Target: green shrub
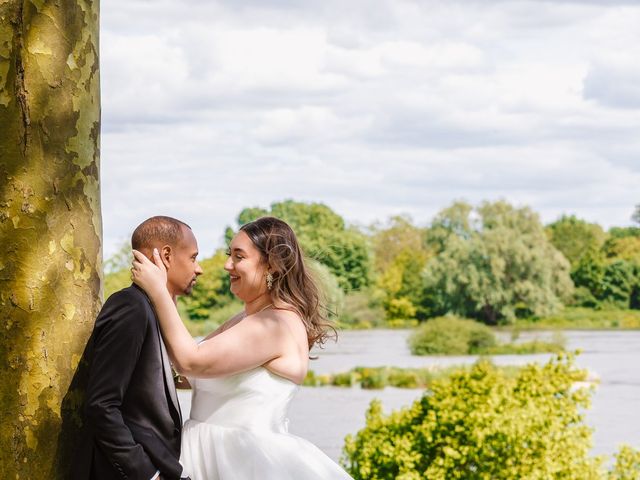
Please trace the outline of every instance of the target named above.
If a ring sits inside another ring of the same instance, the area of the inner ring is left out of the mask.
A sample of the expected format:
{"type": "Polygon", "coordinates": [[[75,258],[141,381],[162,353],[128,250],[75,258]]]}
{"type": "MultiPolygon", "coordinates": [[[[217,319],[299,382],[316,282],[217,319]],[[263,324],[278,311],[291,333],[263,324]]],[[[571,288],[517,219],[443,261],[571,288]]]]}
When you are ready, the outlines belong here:
{"type": "Polygon", "coordinates": [[[318,380],[316,375],[314,371],[312,370],[308,370],[304,380],[303,381],[302,385],[305,386],[313,387],[318,386],[318,380]]]}
{"type": "Polygon", "coordinates": [[[440,354],[463,355],[477,353],[496,344],[495,336],[489,327],[474,321],[452,316],[446,316],[429,320],[412,334],[409,339],[409,345],[412,353],[416,355],[436,355],[440,354]]]}
{"type": "Polygon", "coordinates": [[[309,370],[303,382],[303,386],[313,387],[324,386],[330,385],[332,377],[329,375],[316,375],[313,370],[309,370]]]}
{"type": "Polygon", "coordinates": [[[534,340],[530,342],[499,344],[491,328],[474,321],[453,316],[446,316],[430,320],[416,330],[409,338],[409,345],[413,354],[418,355],[483,355],[516,354],[555,353],[564,352],[565,340],[562,336],[558,336],[551,341],[534,340]]]}
{"type": "Polygon", "coordinates": [[[616,461],[612,469],[609,473],[607,480],[640,480],[640,450],[631,447],[627,445],[623,445],[615,456],[616,457],[616,461]]]}
{"type": "Polygon", "coordinates": [[[353,371],[349,371],[349,372],[334,374],[331,380],[331,384],[335,386],[350,387],[356,384],[360,381],[359,375],[353,371]]]}
{"type": "Polygon", "coordinates": [[[357,369],[360,376],[361,387],[365,389],[379,389],[383,388],[388,385],[388,368],[370,368],[366,367],[357,369]]]}
{"type": "Polygon", "coordinates": [[[418,372],[414,370],[396,369],[392,369],[388,377],[388,384],[395,387],[400,388],[418,388],[423,381],[419,376],[418,372]]]}
{"type": "Polygon", "coordinates": [[[497,342],[494,333],[489,328],[482,324],[475,323],[474,325],[469,328],[468,346],[468,350],[470,354],[481,353],[485,353],[492,348],[496,346],[497,342]]]}
{"type": "Polygon", "coordinates": [[[602,479],[602,459],[590,457],[591,431],[583,422],[583,410],[589,406],[590,394],[587,389],[573,389],[574,382],[585,379],[585,373],[575,370],[572,357],[559,357],[542,366],[534,364],[523,367],[513,377],[486,361],[480,361],[471,368],[457,371],[448,378],[435,380],[422,398],[409,407],[383,416],[380,401],[373,401],[366,415],[366,426],[356,434],[347,436],[342,459],[344,466],[355,479],[445,480],[460,479],[470,480],[555,479],[602,479]]]}

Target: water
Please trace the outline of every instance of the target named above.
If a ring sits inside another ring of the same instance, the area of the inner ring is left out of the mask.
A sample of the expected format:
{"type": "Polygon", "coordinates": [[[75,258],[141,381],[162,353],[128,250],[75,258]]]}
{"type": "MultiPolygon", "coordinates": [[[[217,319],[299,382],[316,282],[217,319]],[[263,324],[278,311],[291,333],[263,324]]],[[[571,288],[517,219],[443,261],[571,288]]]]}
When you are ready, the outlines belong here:
{"type": "MultiPolygon", "coordinates": [[[[564,332],[569,350],[582,349],[577,364],[600,377],[600,382],[592,399],[592,407],[586,414],[587,423],[594,428],[594,454],[616,452],[620,443],[627,443],[640,448],[640,415],[635,412],[640,404],[640,331],[568,331],[564,332]]],[[[319,387],[302,387],[293,401],[289,413],[291,433],[304,437],[314,443],[334,459],[339,459],[345,435],[355,432],[365,425],[364,414],[371,400],[377,398],[381,400],[386,412],[407,405],[422,395],[422,390],[387,388],[380,390],[363,390],[359,388],[319,387]]],[[[311,362],[310,368],[317,373],[333,373],[345,371],[357,366],[371,366],[423,367],[433,365],[449,365],[473,363],[477,356],[417,357],[411,355],[407,347],[406,339],[410,332],[405,330],[342,331],[338,344],[329,345],[316,353],[320,358],[311,362]]],[[[544,363],[550,355],[503,355],[494,357],[494,363],[502,365],[519,365],[534,361],[544,363]]],[[[185,419],[190,407],[190,392],[179,392],[185,419]]],[[[552,334],[541,332],[525,332],[518,340],[525,341],[534,337],[545,338],[552,334]]]]}

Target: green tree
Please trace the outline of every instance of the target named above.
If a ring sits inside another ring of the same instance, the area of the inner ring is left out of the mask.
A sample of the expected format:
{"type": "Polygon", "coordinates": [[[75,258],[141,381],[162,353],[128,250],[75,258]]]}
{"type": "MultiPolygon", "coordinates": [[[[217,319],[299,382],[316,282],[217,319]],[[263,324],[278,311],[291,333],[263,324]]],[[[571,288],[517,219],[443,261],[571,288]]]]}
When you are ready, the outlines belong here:
{"type": "Polygon", "coordinates": [[[571,275],[576,287],[575,300],[578,305],[593,308],[598,307],[600,302],[603,298],[603,288],[605,272],[607,266],[607,262],[602,251],[591,251],[585,253],[580,259],[571,275]]]}
{"type": "Polygon", "coordinates": [[[213,256],[205,259],[200,262],[203,272],[199,277],[192,291],[190,296],[186,296],[180,297],[180,301],[184,306],[189,316],[193,320],[203,320],[209,318],[212,310],[221,308],[232,302],[234,297],[230,291],[230,281],[228,273],[224,269],[224,265],[226,261],[227,257],[225,249],[220,249],[215,252],[213,256]]]}
{"type": "Polygon", "coordinates": [[[615,239],[619,238],[634,237],[640,237],[640,227],[629,226],[631,227],[613,227],[609,229],[608,233],[610,238],[614,238],[615,239]]]}
{"type": "Polygon", "coordinates": [[[71,433],[77,425],[76,411],[82,392],[71,388],[71,382],[100,305],[101,225],[99,182],[99,142],[100,120],[98,55],[98,2],[79,0],[62,2],[9,0],[0,2],[0,222],[0,315],[3,323],[0,341],[1,408],[0,437],[0,461],[3,479],[68,479],[69,456],[74,440],[71,433]]]}
{"type": "Polygon", "coordinates": [[[622,237],[608,240],[602,250],[595,252],[587,252],[580,260],[572,274],[573,280],[577,288],[575,301],[579,305],[594,308],[640,308],[640,239],[633,237],[622,237]]]}
{"type": "Polygon", "coordinates": [[[546,227],[547,233],[551,242],[569,261],[573,269],[577,266],[582,256],[586,253],[600,250],[605,242],[606,235],[603,229],[597,224],[587,222],[572,215],[570,216],[562,216],[560,219],[546,227]]]}
{"type": "Polygon", "coordinates": [[[131,283],[131,274],[130,269],[133,257],[131,251],[131,245],[129,241],[124,241],[116,252],[110,257],[104,261],[104,298],[107,299],[114,293],[130,285],[131,283]]]}
{"type": "Polygon", "coordinates": [[[432,222],[430,228],[426,230],[426,242],[435,252],[439,253],[446,248],[449,239],[453,236],[465,239],[471,237],[474,231],[472,215],[473,211],[473,207],[464,201],[456,201],[451,206],[444,209],[438,213],[432,222]]]}
{"type": "Polygon", "coordinates": [[[367,412],[366,426],[355,435],[346,437],[344,452],[344,464],[354,479],[447,480],[493,480],[566,478],[571,479],[602,479],[601,459],[589,457],[591,446],[591,429],[584,424],[583,410],[590,405],[590,392],[585,389],[574,389],[574,383],[584,378],[584,372],[576,370],[571,357],[561,357],[542,366],[535,364],[525,366],[514,376],[486,361],[480,361],[471,368],[456,371],[449,378],[434,380],[426,394],[411,406],[384,417],[379,402],[374,401],[367,412]]]}
{"type": "Polygon", "coordinates": [[[397,257],[407,251],[426,255],[428,251],[425,245],[424,236],[424,230],[414,225],[409,217],[405,216],[392,216],[386,224],[374,224],[371,228],[372,245],[374,256],[374,267],[377,272],[383,272],[391,266],[397,257]]]}
{"type": "Polygon", "coordinates": [[[426,315],[420,308],[422,296],[422,273],[430,255],[430,251],[425,244],[424,230],[414,226],[409,218],[400,216],[391,218],[387,226],[375,225],[372,229],[372,240],[377,287],[384,291],[386,296],[384,304],[387,320],[414,318],[424,319],[426,315]]]}
{"type": "Polygon", "coordinates": [[[617,238],[613,237],[608,239],[603,246],[603,252],[608,258],[625,260],[640,265],[640,236],[626,236],[617,238]]]}
{"type": "Polygon", "coordinates": [[[492,203],[486,202],[476,209],[459,203],[444,211],[437,217],[431,230],[438,233],[441,251],[427,263],[425,273],[424,306],[433,316],[450,312],[467,317],[478,318],[492,325],[502,321],[511,321],[518,315],[546,315],[556,310],[574,289],[569,274],[569,264],[562,254],[550,244],[537,215],[527,207],[515,208],[503,201],[492,203]],[[447,214],[452,211],[457,214],[449,220],[447,214]],[[461,213],[466,213],[466,219],[461,213]]]}
{"type": "Polygon", "coordinates": [[[625,260],[616,260],[607,265],[604,272],[602,290],[602,300],[615,306],[621,308],[630,308],[635,301],[633,297],[640,280],[637,266],[625,260]]]}
{"type": "Polygon", "coordinates": [[[103,268],[105,274],[117,272],[124,270],[129,270],[132,264],[133,257],[131,244],[129,240],[126,240],[121,243],[117,251],[104,261],[103,268]]]}
{"type": "Polygon", "coordinates": [[[262,216],[269,215],[277,217],[288,223],[294,230],[305,254],[328,267],[332,274],[336,276],[341,287],[346,291],[365,287],[370,284],[371,268],[371,256],[367,238],[361,232],[354,228],[347,227],[343,219],[326,205],[318,203],[305,203],[287,200],[282,202],[273,203],[268,210],[257,208],[245,208],[238,216],[238,222],[240,226],[262,216]]]}

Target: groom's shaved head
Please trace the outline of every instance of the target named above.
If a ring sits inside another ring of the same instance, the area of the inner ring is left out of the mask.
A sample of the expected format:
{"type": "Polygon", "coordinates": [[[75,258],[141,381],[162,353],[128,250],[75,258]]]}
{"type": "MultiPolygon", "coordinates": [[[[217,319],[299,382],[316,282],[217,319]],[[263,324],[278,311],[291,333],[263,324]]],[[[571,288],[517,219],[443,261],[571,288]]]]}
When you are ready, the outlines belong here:
{"type": "Polygon", "coordinates": [[[186,228],[190,229],[189,225],[181,221],[171,217],[163,216],[154,216],[144,221],[133,231],[131,243],[134,250],[151,249],[159,244],[177,246],[182,239],[184,234],[182,229],[186,228]]]}

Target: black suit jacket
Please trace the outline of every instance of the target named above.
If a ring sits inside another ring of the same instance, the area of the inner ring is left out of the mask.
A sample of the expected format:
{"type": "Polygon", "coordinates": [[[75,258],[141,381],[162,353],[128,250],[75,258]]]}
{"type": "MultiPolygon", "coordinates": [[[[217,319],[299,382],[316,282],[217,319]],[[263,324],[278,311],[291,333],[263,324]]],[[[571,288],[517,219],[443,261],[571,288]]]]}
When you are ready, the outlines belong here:
{"type": "Polygon", "coordinates": [[[159,469],[163,479],[174,480],[179,479],[182,471],[179,461],[182,420],[170,366],[155,314],[148,298],[140,288],[133,285],[114,294],[107,300],[98,317],[85,352],[85,360],[88,364],[89,373],[84,410],[84,433],[77,450],[73,470],[73,480],[149,480],[159,469]]]}

